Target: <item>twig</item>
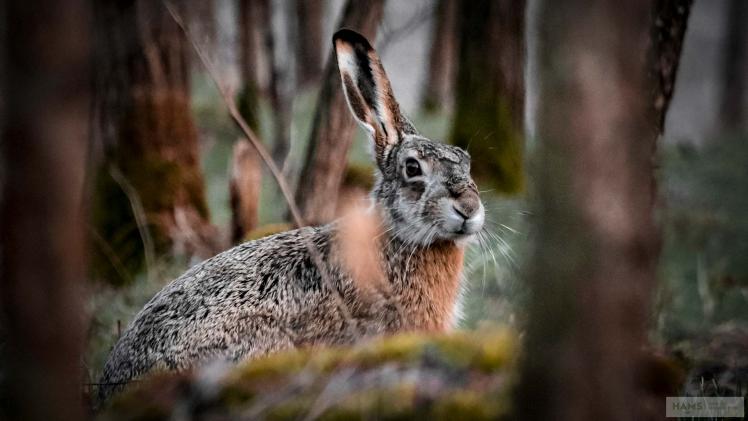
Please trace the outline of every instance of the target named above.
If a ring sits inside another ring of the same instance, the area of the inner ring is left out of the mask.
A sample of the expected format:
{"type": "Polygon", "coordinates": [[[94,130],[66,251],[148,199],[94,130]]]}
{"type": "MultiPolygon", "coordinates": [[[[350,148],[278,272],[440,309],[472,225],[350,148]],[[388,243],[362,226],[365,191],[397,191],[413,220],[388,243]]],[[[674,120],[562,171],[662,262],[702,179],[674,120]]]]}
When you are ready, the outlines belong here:
{"type": "MultiPolygon", "coordinates": [[[[171,16],[195,51],[219,92],[232,118],[256,150],[276,181],[288,206],[295,225],[300,228],[304,226],[303,220],[286,180],[259,138],[249,126],[240,113],[233,97],[221,83],[212,65],[202,49],[189,30],[170,0],[163,0],[164,5],[171,16]]],[[[357,327],[353,318],[339,291],[332,283],[316,246],[303,234],[302,237],[319,272],[323,282],[327,285],[339,308],[347,322],[348,328],[352,330],[355,336],[360,336],[361,332],[357,327]]]]}
{"type": "Polygon", "coordinates": [[[133,277],[128,272],[124,265],[112,248],[96,230],[92,227],[88,225],[88,229],[94,241],[98,243],[101,247],[100,251],[103,253],[112,265],[113,269],[117,272],[120,277],[130,283],[133,281],[133,277]]]}
{"type": "Polygon", "coordinates": [[[380,37],[377,48],[381,55],[389,46],[400,38],[408,35],[417,29],[417,28],[431,19],[434,14],[433,6],[429,5],[424,5],[411,16],[406,22],[395,28],[386,28],[386,22],[381,26],[385,29],[380,37]]]}
{"type": "Polygon", "coordinates": [[[140,235],[144,246],[144,253],[146,264],[146,270],[149,281],[154,279],[152,272],[155,260],[155,251],[154,244],[147,225],[147,217],[143,206],[137,191],[121,172],[115,165],[109,165],[109,172],[112,178],[120,187],[130,202],[132,212],[140,235]]]}
{"type": "Polygon", "coordinates": [[[278,184],[283,195],[288,205],[295,224],[299,227],[304,226],[302,218],[285,178],[260,140],[241,115],[232,96],[228,91],[221,83],[210,61],[189,30],[186,26],[183,20],[169,0],[164,0],[164,4],[170,14],[194,49],[199,58],[218,90],[232,118],[242,131],[256,150],[278,184]]]}

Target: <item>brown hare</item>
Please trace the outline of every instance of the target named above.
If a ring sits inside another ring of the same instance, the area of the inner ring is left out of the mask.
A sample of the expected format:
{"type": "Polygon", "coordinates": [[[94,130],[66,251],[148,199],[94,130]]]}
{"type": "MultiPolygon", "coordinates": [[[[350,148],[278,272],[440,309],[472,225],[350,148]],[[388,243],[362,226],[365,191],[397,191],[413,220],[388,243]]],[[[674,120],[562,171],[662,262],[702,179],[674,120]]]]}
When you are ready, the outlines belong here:
{"type": "Polygon", "coordinates": [[[136,316],[112,350],[104,369],[99,397],[104,400],[122,385],[152,370],[181,370],[214,360],[237,361],[295,347],[350,343],[365,337],[410,330],[445,331],[454,324],[462,277],[464,243],[483,227],[484,210],[470,172],[470,157],[464,150],[423,138],[401,113],[377,53],[363,36],[346,28],[335,33],[333,42],[345,95],[354,117],[372,138],[378,177],[371,193],[372,209],[381,224],[381,231],[372,245],[384,286],[378,294],[365,293],[345,261],[338,238],[341,222],[335,222],[321,227],[303,228],[244,243],[197,265],[161,290],[136,316]]]}

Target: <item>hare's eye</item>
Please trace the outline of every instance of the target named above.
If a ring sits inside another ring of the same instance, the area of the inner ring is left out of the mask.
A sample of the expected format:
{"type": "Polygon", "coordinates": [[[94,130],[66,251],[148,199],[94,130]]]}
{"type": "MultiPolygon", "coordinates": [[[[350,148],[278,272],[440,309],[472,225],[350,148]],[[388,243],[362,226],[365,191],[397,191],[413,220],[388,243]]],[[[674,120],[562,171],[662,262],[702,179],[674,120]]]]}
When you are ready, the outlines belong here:
{"type": "Polygon", "coordinates": [[[408,158],[405,163],[405,171],[407,176],[411,178],[421,175],[422,171],[420,165],[416,159],[412,158],[408,158]]]}

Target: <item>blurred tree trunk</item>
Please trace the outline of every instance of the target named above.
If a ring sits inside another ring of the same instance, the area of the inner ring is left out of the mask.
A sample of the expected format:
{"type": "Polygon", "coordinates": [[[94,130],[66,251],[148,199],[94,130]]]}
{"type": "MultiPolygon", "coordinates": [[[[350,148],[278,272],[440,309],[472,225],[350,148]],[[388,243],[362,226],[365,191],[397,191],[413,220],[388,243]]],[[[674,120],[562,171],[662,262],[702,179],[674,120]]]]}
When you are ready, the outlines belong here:
{"type": "MultiPolygon", "coordinates": [[[[517,394],[516,413],[522,419],[591,420],[622,420],[643,419],[643,393],[637,386],[642,347],[645,343],[659,247],[659,235],[653,219],[653,205],[650,190],[653,168],[651,152],[659,134],[650,95],[654,87],[646,59],[651,39],[652,2],[642,0],[622,2],[613,0],[552,2],[547,0],[538,5],[539,44],[538,59],[540,88],[537,131],[541,143],[537,243],[529,278],[532,291],[526,347],[517,394]]],[[[663,408],[657,408],[660,419],[663,408]]]]}
{"type": "Polygon", "coordinates": [[[426,83],[422,100],[422,108],[428,112],[438,112],[443,111],[448,107],[451,98],[454,81],[455,59],[457,52],[457,16],[458,0],[437,0],[431,40],[431,48],[426,83]]]}
{"type": "Polygon", "coordinates": [[[295,4],[297,36],[296,51],[297,85],[303,88],[316,84],[320,79],[322,72],[322,53],[325,43],[322,38],[323,34],[323,20],[326,5],[324,0],[296,0],[295,4]]]}
{"type": "Polygon", "coordinates": [[[229,189],[230,193],[230,202],[232,213],[231,239],[234,244],[242,242],[252,230],[257,229],[262,175],[262,163],[257,152],[247,139],[240,139],[234,145],[232,157],[231,174],[229,189]]]}
{"type": "MultiPolygon", "coordinates": [[[[291,107],[292,81],[292,66],[294,58],[289,52],[290,43],[279,46],[279,40],[273,32],[273,27],[272,23],[274,14],[285,14],[284,5],[278,2],[274,2],[262,7],[260,11],[264,14],[261,18],[268,23],[265,27],[265,46],[270,64],[269,71],[269,97],[272,110],[273,128],[273,138],[272,153],[273,159],[277,166],[283,169],[290,147],[291,107]]],[[[286,21],[291,17],[286,15],[280,21],[286,21]]],[[[289,28],[278,28],[281,30],[289,28]]]]}
{"type": "Polygon", "coordinates": [[[730,0],[727,10],[728,14],[726,32],[722,81],[722,101],[720,113],[722,130],[735,130],[744,128],[744,120],[746,109],[745,94],[746,88],[746,76],[748,72],[748,67],[746,61],[746,52],[748,41],[748,3],[744,0],[730,0]]]}
{"type": "MultiPolygon", "coordinates": [[[[268,16],[268,1],[240,0],[238,17],[240,73],[242,88],[238,102],[240,113],[254,131],[259,132],[260,99],[262,90],[260,86],[260,71],[264,60],[262,38],[271,24],[264,19],[268,16]]],[[[232,161],[231,177],[229,183],[230,201],[232,213],[231,230],[231,242],[238,243],[245,239],[248,233],[256,227],[258,221],[259,205],[262,177],[262,164],[256,151],[245,139],[239,139],[234,146],[232,161]]]]}
{"type": "Polygon", "coordinates": [[[524,84],[525,42],[524,25],[525,1],[495,0],[459,1],[458,19],[459,39],[455,113],[451,135],[452,143],[469,151],[472,156],[472,173],[479,181],[488,182],[499,191],[505,193],[518,193],[524,189],[523,155],[524,107],[525,90],[524,84]]]}
{"type": "Polygon", "coordinates": [[[269,0],[238,0],[238,16],[237,29],[239,33],[239,48],[241,49],[238,53],[240,65],[240,75],[243,84],[255,86],[258,95],[266,95],[268,88],[268,55],[265,49],[265,36],[271,23],[266,20],[269,15],[269,0]]]}
{"type": "MultiPolygon", "coordinates": [[[[693,0],[656,0],[653,4],[651,15],[650,37],[650,44],[647,57],[647,64],[650,81],[650,89],[651,123],[655,129],[658,139],[664,133],[667,111],[673,95],[676,82],[676,78],[688,21],[693,0]]],[[[650,182],[650,195],[653,205],[657,199],[657,189],[655,175],[653,171],[650,182]]],[[[657,139],[651,143],[651,161],[656,162],[657,139]]]]}
{"type": "MultiPolygon", "coordinates": [[[[208,54],[215,55],[219,47],[218,43],[218,39],[216,5],[215,0],[200,0],[187,3],[188,7],[185,7],[185,11],[189,19],[189,27],[204,51],[210,52],[208,54]]],[[[192,58],[194,68],[203,72],[203,65],[197,54],[190,54],[192,58]]]]}
{"type": "MultiPolygon", "coordinates": [[[[322,90],[317,104],[311,133],[304,163],[296,192],[296,200],[305,222],[312,225],[328,222],[334,217],[339,191],[347,165],[347,156],[353,139],[355,124],[346,104],[333,51],[329,56],[324,74],[322,90]]],[[[363,34],[372,42],[375,38],[377,29],[383,14],[384,0],[365,1],[361,0],[347,0],[341,20],[336,27],[353,29],[363,34]]]]}
{"type": "Polygon", "coordinates": [[[654,120],[660,135],[664,132],[666,113],[673,95],[680,58],[689,15],[693,0],[656,0],[654,3],[651,30],[651,45],[649,51],[649,64],[650,76],[655,80],[652,87],[654,111],[654,120]]]}
{"type": "Polygon", "coordinates": [[[3,48],[4,77],[3,96],[7,105],[2,132],[2,192],[0,293],[2,344],[0,375],[0,418],[12,420],[83,420],[81,355],[84,347],[83,295],[85,211],[83,186],[89,107],[90,4],[84,0],[32,2],[10,0],[1,6],[7,19],[7,31],[3,48]]]}
{"type": "MultiPolygon", "coordinates": [[[[138,271],[144,262],[169,251],[206,258],[218,249],[216,231],[210,224],[200,166],[196,127],[191,116],[189,85],[189,45],[162,3],[143,0],[117,1],[95,1],[97,37],[96,61],[97,75],[96,83],[97,133],[103,146],[103,163],[97,177],[93,211],[96,245],[97,268],[120,268],[115,276],[113,271],[103,272],[110,279],[122,278],[122,270],[138,271]]],[[[178,7],[183,7],[183,3],[173,2],[178,7]]]]}

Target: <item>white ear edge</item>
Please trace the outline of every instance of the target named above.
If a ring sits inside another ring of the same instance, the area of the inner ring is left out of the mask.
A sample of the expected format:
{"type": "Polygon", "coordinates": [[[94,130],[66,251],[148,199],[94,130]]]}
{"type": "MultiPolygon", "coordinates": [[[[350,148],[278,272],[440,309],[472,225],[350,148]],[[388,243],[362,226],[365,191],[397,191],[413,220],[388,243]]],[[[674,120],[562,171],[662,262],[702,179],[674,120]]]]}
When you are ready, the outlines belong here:
{"type": "Polygon", "coordinates": [[[347,76],[351,82],[355,84],[358,79],[358,67],[351,47],[345,43],[339,42],[335,45],[338,65],[341,76],[341,82],[345,98],[349,108],[356,121],[362,126],[372,138],[375,136],[375,129],[372,125],[377,118],[371,115],[367,120],[364,116],[358,115],[355,108],[351,103],[351,98],[355,96],[359,99],[361,105],[365,107],[366,103],[358,91],[350,92],[347,87],[345,81],[347,76]]]}

